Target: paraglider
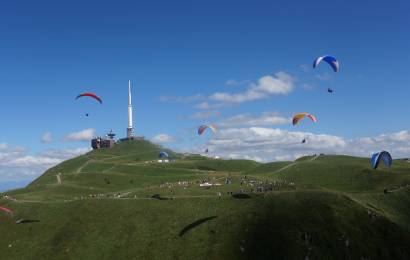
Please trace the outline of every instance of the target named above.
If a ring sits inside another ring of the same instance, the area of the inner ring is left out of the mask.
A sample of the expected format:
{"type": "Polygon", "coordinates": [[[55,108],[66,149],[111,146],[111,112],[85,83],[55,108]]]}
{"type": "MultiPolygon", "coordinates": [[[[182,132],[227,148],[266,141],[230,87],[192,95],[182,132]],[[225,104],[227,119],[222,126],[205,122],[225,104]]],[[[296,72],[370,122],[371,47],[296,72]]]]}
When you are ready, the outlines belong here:
{"type": "Polygon", "coordinates": [[[313,64],[313,68],[316,68],[322,60],[326,62],[331,66],[334,71],[334,72],[338,72],[339,68],[339,64],[338,60],[334,57],[329,55],[324,55],[326,56],[321,56],[315,59],[314,63],[313,64]]]}
{"type": "Polygon", "coordinates": [[[302,144],[306,143],[306,139],[303,139],[302,142],[302,144]]]}
{"type": "Polygon", "coordinates": [[[333,89],[332,88],[328,88],[327,91],[329,93],[333,93],[333,89]]]}
{"type": "Polygon", "coordinates": [[[82,93],[77,96],[76,99],[76,100],[82,97],[90,97],[94,99],[100,103],[101,105],[102,103],[102,99],[95,94],[93,93],[85,92],[87,93],[82,93]]]}
{"type": "Polygon", "coordinates": [[[317,120],[315,116],[305,112],[303,113],[299,113],[294,116],[292,121],[293,125],[299,124],[298,123],[299,121],[305,117],[308,117],[312,121],[316,123],[317,121],[317,120]]]}
{"type": "Polygon", "coordinates": [[[198,135],[202,135],[205,131],[205,130],[209,128],[210,129],[211,129],[213,133],[216,133],[217,131],[217,129],[215,125],[213,124],[209,124],[211,125],[203,125],[199,126],[198,131],[197,129],[198,135]]]}
{"type": "Polygon", "coordinates": [[[371,158],[371,165],[373,169],[377,169],[381,160],[382,160],[385,166],[389,167],[391,166],[393,161],[391,156],[389,152],[385,151],[382,151],[378,153],[374,153],[371,158]]]}
{"type": "MultiPolygon", "coordinates": [[[[207,124],[209,125],[200,125],[197,130],[197,134],[200,135],[204,134],[207,129],[210,129],[212,132],[212,134],[216,133],[218,130],[216,126],[217,125],[211,124],[207,124]]],[[[205,151],[205,154],[208,154],[209,151],[207,147],[205,151]]]]}
{"type": "MultiPolygon", "coordinates": [[[[102,103],[102,99],[95,94],[94,93],[84,92],[86,93],[82,93],[77,96],[76,99],[77,100],[82,97],[89,97],[94,99],[100,103],[101,105],[102,103]]],[[[89,113],[86,113],[85,116],[88,117],[89,115],[89,113]]]]}
{"type": "Polygon", "coordinates": [[[159,158],[168,158],[169,156],[165,151],[161,151],[159,154],[159,158]]]}
{"type": "Polygon", "coordinates": [[[13,216],[13,211],[5,207],[1,207],[0,205],[0,211],[6,212],[5,213],[10,215],[13,216]]]}

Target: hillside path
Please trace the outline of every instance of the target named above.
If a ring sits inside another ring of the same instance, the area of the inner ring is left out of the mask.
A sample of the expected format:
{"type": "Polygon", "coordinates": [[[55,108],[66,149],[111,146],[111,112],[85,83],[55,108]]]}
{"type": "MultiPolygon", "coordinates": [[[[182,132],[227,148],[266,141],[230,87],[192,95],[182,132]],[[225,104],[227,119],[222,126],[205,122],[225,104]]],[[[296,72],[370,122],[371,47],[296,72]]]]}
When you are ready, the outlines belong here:
{"type": "Polygon", "coordinates": [[[78,168],[77,169],[75,173],[75,175],[77,175],[81,173],[82,169],[88,165],[89,163],[94,162],[96,161],[92,159],[90,160],[88,160],[82,165],[78,168]]]}
{"type": "MultiPolygon", "coordinates": [[[[295,165],[299,163],[300,162],[295,162],[297,161],[293,162],[292,163],[285,166],[271,173],[277,173],[282,171],[295,165]]],[[[310,162],[315,160],[319,158],[320,156],[321,155],[316,155],[310,159],[309,160],[310,162]]]]}
{"type": "Polygon", "coordinates": [[[292,163],[287,165],[273,172],[273,173],[277,173],[282,171],[293,166],[297,164],[299,162],[294,162],[292,163]]]}
{"type": "Polygon", "coordinates": [[[399,187],[395,189],[388,190],[388,192],[392,193],[393,192],[397,192],[407,188],[410,187],[410,184],[406,184],[406,185],[399,187]]]}
{"type": "Polygon", "coordinates": [[[313,161],[320,157],[320,155],[315,155],[314,157],[309,160],[312,161],[313,161]]]}

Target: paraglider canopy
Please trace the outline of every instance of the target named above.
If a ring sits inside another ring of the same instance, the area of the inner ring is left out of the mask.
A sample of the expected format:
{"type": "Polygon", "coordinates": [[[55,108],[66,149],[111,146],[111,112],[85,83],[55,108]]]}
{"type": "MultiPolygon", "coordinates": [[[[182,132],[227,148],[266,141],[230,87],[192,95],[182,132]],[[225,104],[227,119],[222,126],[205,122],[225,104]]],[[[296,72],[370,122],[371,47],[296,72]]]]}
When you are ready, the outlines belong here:
{"type": "Polygon", "coordinates": [[[76,100],[82,97],[90,97],[96,100],[101,104],[102,104],[102,102],[101,98],[96,95],[97,94],[87,92],[86,93],[82,93],[77,96],[76,99],[76,100]]]}
{"type": "Polygon", "coordinates": [[[312,120],[310,121],[317,122],[317,120],[315,116],[305,112],[303,113],[299,113],[294,116],[292,121],[293,125],[299,124],[298,123],[299,121],[305,117],[307,117],[312,120]]]}
{"type": "Polygon", "coordinates": [[[391,166],[393,161],[391,156],[389,152],[385,151],[382,151],[378,153],[374,153],[371,158],[371,165],[373,169],[377,169],[381,159],[387,167],[390,167],[391,166]]]}
{"type": "Polygon", "coordinates": [[[303,138],[302,143],[306,143],[306,139],[304,139],[303,138]]]}
{"type": "Polygon", "coordinates": [[[321,56],[315,59],[314,63],[313,64],[313,68],[316,68],[322,60],[328,63],[332,68],[335,72],[338,72],[339,68],[339,64],[338,60],[334,57],[329,55],[324,55],[326,56],[321,56]]]}
{"type": "Polygon", "coordinates": [[[333,89],[331,88],[329,88],[328,87],[327,92],[332,93],[333,93],[333,89]]]}
{"type": "Polygon", "coordinates": [[[199,126],[198,131],[198,135],[202,135],[205,131],[205,130],[209,128],[210,129],[211,129],[213,133],[216,133],[217,131],[217,129],[215,125],[213,124],[209,124],[211,125],[203,125],[199,126]]]}
{"type": "Polygon", "coordinates": [[[161,151],[159,154],[159,158],[168,158],[169,156],[165,151],[161,151]]]}
{"type": "Polygon", "coordinates": [[[0,205],[0,211],[2,211],[10,215],[13,215],[13,211],[5,207],[1,207],[0,205]]]}

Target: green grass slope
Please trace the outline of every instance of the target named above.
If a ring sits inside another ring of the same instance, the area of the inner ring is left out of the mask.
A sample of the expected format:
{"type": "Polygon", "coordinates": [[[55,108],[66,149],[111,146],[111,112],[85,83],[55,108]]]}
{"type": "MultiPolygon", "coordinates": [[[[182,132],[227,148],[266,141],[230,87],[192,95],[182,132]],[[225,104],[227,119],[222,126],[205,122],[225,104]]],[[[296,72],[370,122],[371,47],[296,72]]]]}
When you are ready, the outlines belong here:
{"type": "Polygon", "coordinates": [[[163,148],[146,141],[131,141],[117,144],[113,149],[93,151],[62,163],[48,170],[26,188],[7,192],[15,199],[0,199],[0,205],[13,209],[15,213],[14,219],[0,212],[0,228],[2,235],[0,246],[4,259],[306,259],[410,259],[410,164],[402,160],[395,161],[391,169],[371,170],[368,159],[344,156],[319,156],[305,157],[293,162],[278,162],[264,164],[246,160],[217,160],[199,156],[184,155],[165,150],[177,161],[168,163],[158,163],[157,156],[163,148]],[[14,221],[21,218],[40,221],[16,225],[14,221]],[[248,198],[240,199],[234,198],[230,193],[245,192],[248,198]],[[205,181],[219,185],[206,189],[198,185],[205,181]],[[57,184],[56,176],[60,172],[63,184],[57,184]],[[232,179],[232,183],[225,184],[226,178],[232,179]],[[390,191],[386,194],[382,191],[386,188],[390,191]]]}

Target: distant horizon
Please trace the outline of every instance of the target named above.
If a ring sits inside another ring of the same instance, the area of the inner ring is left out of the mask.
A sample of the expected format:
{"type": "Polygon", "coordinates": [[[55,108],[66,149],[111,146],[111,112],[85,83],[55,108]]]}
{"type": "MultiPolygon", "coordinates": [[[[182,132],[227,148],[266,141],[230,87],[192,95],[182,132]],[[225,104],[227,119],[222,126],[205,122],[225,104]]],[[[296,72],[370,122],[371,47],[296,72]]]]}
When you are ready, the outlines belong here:
{"type": "MultiPolygon", "coordinates": [[[[26,179],[17,181],[1,182],[0,183],[0,193],[3,193],[9,191],[26,187],[28,185],[43,174],[45,173],[45,171],[40,174],[40,175],[35,177],[32,179],[26,179]]],[[[348,154],[332,154],[319,153],[315,154],[309,154],[303,155],[293,160],[290,160],[293,162],[301,158],[305,157],[309,157],[317,155],[330,156],[347,156],[366,159],[368,158],[370,163],[370,157],[357,156],[353,156],[348,154]]],[[[264,162],[257,162],[260,163],[264,163],[287,162],[285,161],[268,161],[264,162]]],[[[402,158],[394,158],[394,160],[409,160],[409,157],[404,157],[402,158]]],[[[193,155],[201,155],[210,158],[215,158],[212,156],[208,156],[204,154],[200,154],[190,153],[193,155]]],[[[237,160],[239,159],[229,158],[219,158],[222,160],[237,160]]],[[[170,148],[163,146],[162,147],[166,149],[170,149],[170,148]]],[[[183,152],[173,151],[178,153],[182,153],[183,152]]],[[[255,161],[251,159],[250,159],[246,159],[248,160],[255,161]]],[[[369,167],[370,169],[370,165],[369,163],[369,167]]]]}

